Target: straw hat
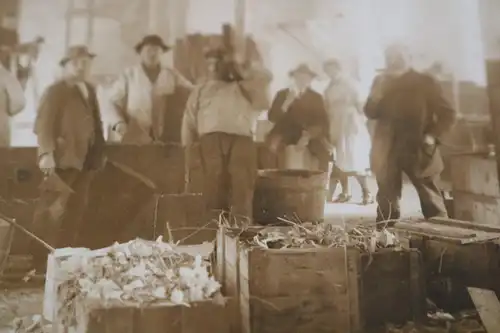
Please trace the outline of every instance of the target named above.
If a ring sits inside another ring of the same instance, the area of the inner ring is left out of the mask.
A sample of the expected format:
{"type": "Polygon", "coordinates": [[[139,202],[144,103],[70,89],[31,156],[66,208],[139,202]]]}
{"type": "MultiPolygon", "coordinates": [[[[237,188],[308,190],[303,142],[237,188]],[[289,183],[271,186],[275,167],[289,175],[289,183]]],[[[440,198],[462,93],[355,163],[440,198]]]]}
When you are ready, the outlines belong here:
{"type": "Polygon", "coordinates": [[[69,61],[74,59],[86,57],[87,58],[94,58],[96,55],[90,52],[86,46],[82,45],[76,45],[68,48],[64,56],[60,61],[59,63],[62,67],[63,66],[69,61]]]}

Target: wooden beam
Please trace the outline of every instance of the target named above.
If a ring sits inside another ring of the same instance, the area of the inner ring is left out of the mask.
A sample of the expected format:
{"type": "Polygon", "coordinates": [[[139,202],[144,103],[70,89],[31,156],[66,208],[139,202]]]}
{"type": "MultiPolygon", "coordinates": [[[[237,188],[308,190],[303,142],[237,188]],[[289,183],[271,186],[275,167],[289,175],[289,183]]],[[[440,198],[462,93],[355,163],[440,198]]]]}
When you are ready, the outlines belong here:
{"type": "Polygon", "coordinates": [[[95,23],[95,0],[87,0],[87,21],[86,40],[85,42],[88,47],[91,47],[92,42],[94,37],[95,23]]]}
{"type": "Polygon", "coordinates": [[[469,287],[467,288],[473,302],[474,303],[479,314],[484,327],[488,333],[495,333],[500,332],[500,303],[494,291],[483,289],[469,287]]]}
{"type": "Polygon", "coordinates": [[[236,54],[243,56],[246,54],[246,41],[245,37],[246,13],[246,0],[234,0],[234,42],[235,50],[236,54]]]}

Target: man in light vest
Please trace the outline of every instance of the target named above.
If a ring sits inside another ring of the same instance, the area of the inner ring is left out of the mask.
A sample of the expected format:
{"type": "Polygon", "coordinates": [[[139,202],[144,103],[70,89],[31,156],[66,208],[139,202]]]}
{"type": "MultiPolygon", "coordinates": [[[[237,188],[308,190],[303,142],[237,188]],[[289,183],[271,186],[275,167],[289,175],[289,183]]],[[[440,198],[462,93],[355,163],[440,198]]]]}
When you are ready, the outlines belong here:
{"type": "Polygon", "coordinates": [[[169,112],[168,97],[173,95],[177,86],[192,88],[192,84],[175,70],[162,66],[161,57],[163,53],[169,51],[170,47],[166,45],[159,35],[147,35],[134,47],[141,60],[140,64],[127,69],[119,78],[113,87],[110,96],[112,107],[111,123],[113,134],[121,142],[127,144],[136,144],[140,145],[163,141],[162,139],[165,135],[165,120],[166,112],[169,112]]]}

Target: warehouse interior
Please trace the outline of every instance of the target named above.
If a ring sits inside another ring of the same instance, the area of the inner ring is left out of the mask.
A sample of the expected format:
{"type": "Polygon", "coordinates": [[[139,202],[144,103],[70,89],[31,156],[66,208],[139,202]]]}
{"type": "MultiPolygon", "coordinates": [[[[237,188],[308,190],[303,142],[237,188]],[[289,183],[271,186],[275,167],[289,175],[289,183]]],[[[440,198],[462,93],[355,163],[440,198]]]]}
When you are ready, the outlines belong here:
{"type": "MultiPolygon", "coordinates": [[[[311,86],[321,93],[329,83],[322,64],[333,56],[359,82],[362,99],[368,98],[374,77],[384,68],[384,49],[392,43],[404,43],[411,51],[414,69],[431,75],[438,81],[458,116],[455,126],[440,143],[445,166],[440,182],[450,220],[423,221],[417,193],[410,183],[404,184],[402,206],[404,218],[397,233],[410,249],[407,255],[392,254],[380,259],[371,273],[361,273],[372,264],[371,254],[356,256],[356,264],[349,262],[348,246],[328,250],[329,255],[342,258],[345,269],[347,295],[331,291],[349,306],[347,310],[323,300],[302,313],[296,308],[308,308],[307,301],[297,295],[297,306],[266,317],[265,313],[275,313],[274,304],[262,305],[268,298],[285,304],[289,296],[279,282],[244,282],[251,286],[243,298],[242,281],[253,274],[270,274],[259,278],[280,281],[272,276],[295,276],[282,283],[289,289],[313,290],[295,270],[307,270],[295,259],[281,259],[265,254],[254,258],[255,273],[250,267],[251,256],[235,259],[238,274],[243,268],[248,276],[227,278],[233,273],[226,262],[220,265],[219,256],[230,262],[229,247],[239,248],[234,234],[217,231],[215,254],[222,295],[231,296],[222,315],[209,307],[206,312],[214,332],[296,332],[313,332],[317,327],[303,322],[332,314],[340,328],[327,328],[318,332],[371,332],[366,323],[380,324],[384,319],[411,322],[397,326],[386,324],[383,330],[373,332],[473,332],[500,333],[500,242],[500,189],[498,173],[500,169],[500,92],[500,2],[493,0],[355,0],[126,0],[2,0],[0,4],[1,62],[22,82],[26,104],[22,112],[11,118],[11,148],[1,148],[0,172],[7,175],[0,180],[0,220],[7,216],[29,229],[42,176],[37,168],[37,138],[33,130],[41,95],[46,88],[63,76],[59,63],[62,54],[72,45],[84,44],[97,55],[93,62],[92,82],[96,87],[106,137],[111,141],[111,106],[108,101],[111,86],[124,69],[138,62],[134,46],[146,34],[158,34],[173,48],[162,57],[162,63],[177,70],[192,83],[199,82],[204,72],[203,50],[221,37],[224,26],[232,26],[235,47],[251,59],[261,62],[274,76],[268,92],[270,96],[290,85],[289,70],[300,63],[307,63],[319,75],[311,86]],[[395,300],[402,289],[392,288],[401,281],[408,283],[409,297],[395,300]],[[257,299],[263,289],[261,305],[242,305],[244,297],[257,299]],[[412,326],[421,319],[438,323],[433,328],[412,326]],[[406,302],[414,302],[406,311],[394,311],[406,302]],[[424,267],[417,278],[413,264],[424,267]],[[284,311],[297,322],[284,321],[284,311]],[[423,222],[419,228],[409,224],[413,220],[423,222]],[[346,268],[358,264],[359,273],[346,268]],[[384,296],[392,300],[382,305],[384,296]],[[364,300],[363,292],[372,297],[364,300]]],[[[85,236],[93,241],[92,249],[104,248],[114,241],[122,244],[136,237],[154,240],[161,237],[185,241],[192,247],[213,239],[214,232],[198,210],[203,205],[201,161],[187,166],[183,149],[177,144],[124,147],[109,143],[108,158],[116,162],[104,171],[91,191],[93,208],[85,217],[92,222],[85,236]],[[183,229],[198,228],[195,235],[183,229]],[[126,229],[118,237],[118,228],[126,229]]],[[[28,236],[11,228],[0,233],[8,255],[1,261],[6,291],[0,295],[0,327],[17,325],[17,332],[29,332],[30,325],[42,332],[48,331],[47,302],[57,304],[59,295],[51,284],[53,295],[47,295],[48,282],[55,284],[53,276],[42,281],[29,272],[28,236]]],[[[313,214],[320,214],[328,224],[344,227],[349,224],[364,225],[373,223],[376,205],[359,205],[363,192],[351,181],[353,203],[325,203],[310,209],[313,214]]],[[[263,150],[265,138],[272,125],[263,111],[255,127],[254,140],[259,144],[259,169],[275,169],[277,161],[263,150]]],[[[327,256],[304,255],[315,270],[327,265],[336,274],[327,256]]],[[[109,333],[119,327],[90,329],[89,318],[77,333],[109,333]]],[[[179,332],[208,332],[187,324],[186,314],[176,314],[184,319],[179,332]]],[[[376,180],[370,177],[367,185],[376,193],[376,180]]],[[[66,332],[61,328],[51,322],[50,332],[66,332]]],[[[135,322],[127,332],[142,332],[135,322]]],[[[170,126],[180,127],[180,118],[170,126]]]]}

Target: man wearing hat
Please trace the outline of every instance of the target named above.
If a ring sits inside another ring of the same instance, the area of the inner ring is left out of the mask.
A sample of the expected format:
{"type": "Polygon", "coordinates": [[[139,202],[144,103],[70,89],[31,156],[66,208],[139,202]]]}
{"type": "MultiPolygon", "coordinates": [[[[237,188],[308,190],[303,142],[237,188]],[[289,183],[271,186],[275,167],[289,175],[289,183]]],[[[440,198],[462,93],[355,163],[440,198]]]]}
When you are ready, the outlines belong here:
{"type": "MultiPolygon", "coordinates": [[[[328,172],[328,165],[330,157],[329,130],[329,124],[327,112],[321,95],[310,88],[310,83],[318,75],[305,64],[301,64],[289,72],[292,82],[291,87],[278,91],[273,101],[267,117],[274,125],[267,138],[271,151],[276,152],[284,148],[285,156],[297,151],[304,151],[309,154],[303,156],[303,158],[309,157],[308,169],[317,169],[328,172]]],[[[285,165],[289,168],[294,166],[285,165]]]]}
{"type": "MultiPolygon", "coordinates": [[[[68,49],[66,55],[61,59],[60,64],[64,71],[63,78],[46,88],[40,102],[34,130],[38,140],[38,150],[39,166],[45,176],[34,216],[34,229],[39,232],[46,241],[56,247],[78,246],[78,235],[82,228],[83,216],[87,206],[89,186],[94,170],[101,168],[104,162],[104,140],[99,108],[94,87],[87,81],[92,60],[95,56],[84,46],[73,46],[68,49]]],[[[43,267],[46,262],[46,251],[37,244],[33,244],[32,249],[36,266],[43,267]]]]}
{"type": "Polygon", "coordinates": [[[419,196],[422,212],[425,218],[440,217],[447,217],[447,211],[438,184],[439,176],[443,169],[443,163],[439,148],[439,140],[453,125],[456,119],[456,112],[444,96],[440,85],[432,76],[415,71],[412,67],[410,53],[406,45],[392,44],[385,51],[386,70],[375,78],[364,109],[366,116],[376,121],[371,154],[371,168],[376,177],[378,187],[377,200],[377,222],[399,219],[401,215],[399,201],[402,193],[403,173],[407,175],[414,186],[419,196]]]}
{"type": "Polygon", "coordinates": [[[207,209],[213,218],[218,218],[221,213],[226,213],[232,222],[247,223],[252,220],[252,209],[254,186],[257,173],[257,152],[253,137],[253,131],[260,113],[267,107],[256,87],[263,89],[268,86],[272,78],[269,72],[255,66],[244,67],[230,59],[230,54],[223,49],[213,49],[205,53],[208,71],[207,81],[195,88],[189,97],[183,119],[182,133],[182,142],[188,153],[191,149],[198,150],[201,158],[204,175],[204,196],[206,200],[207,209]]]}
{"type": "Polygon", "coordinates": [[[163,53],[169,51],[170,47],[166,45],[159,35],[147,35],[134,47],[141,59],[140,64],[127,69],[119,78],[112,89],[111,98],[113,108],[112,117],[112,129],[120,142],[130,144],[146,144],[154,142],[163,141],[166,112],[169,112],[168,97],[174,94],[177,86],[192,89],[192,84],[173,69],[164,67],[161,63],[161,57],[163,53]]]}

